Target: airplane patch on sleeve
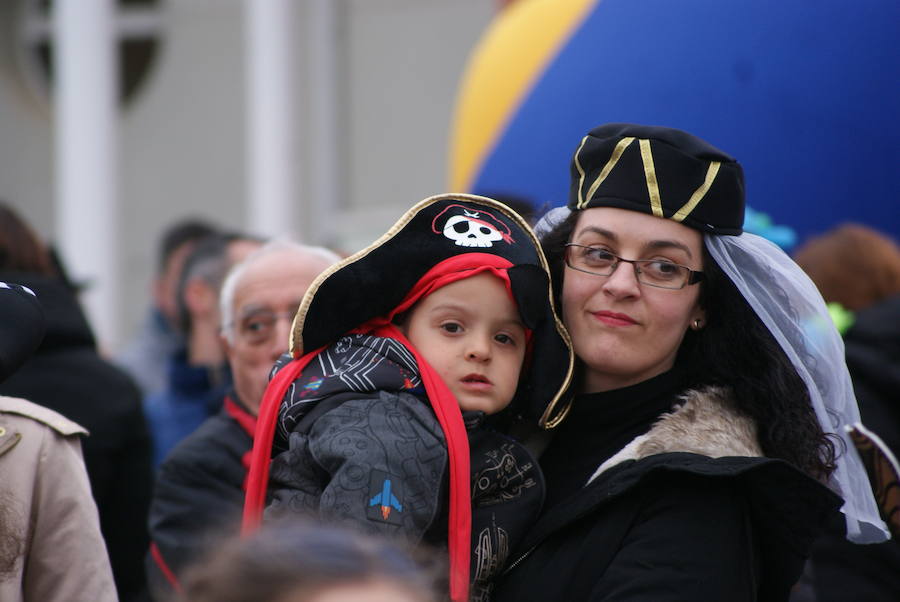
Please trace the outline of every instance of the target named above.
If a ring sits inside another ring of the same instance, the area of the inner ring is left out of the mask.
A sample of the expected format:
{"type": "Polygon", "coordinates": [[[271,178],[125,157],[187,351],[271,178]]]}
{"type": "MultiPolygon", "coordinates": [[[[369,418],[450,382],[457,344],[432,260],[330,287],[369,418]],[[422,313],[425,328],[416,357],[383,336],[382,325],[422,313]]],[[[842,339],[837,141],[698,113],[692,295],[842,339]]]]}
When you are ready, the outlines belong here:
{"type": "Polygon", "coordinates": [[[402,524],[403,503],[402,505],[403,493],[402,483],[398,477],[382,471],[373,470],[370,477],[370,482],[366,516],[370,520],[398,525],[402,524]]]}

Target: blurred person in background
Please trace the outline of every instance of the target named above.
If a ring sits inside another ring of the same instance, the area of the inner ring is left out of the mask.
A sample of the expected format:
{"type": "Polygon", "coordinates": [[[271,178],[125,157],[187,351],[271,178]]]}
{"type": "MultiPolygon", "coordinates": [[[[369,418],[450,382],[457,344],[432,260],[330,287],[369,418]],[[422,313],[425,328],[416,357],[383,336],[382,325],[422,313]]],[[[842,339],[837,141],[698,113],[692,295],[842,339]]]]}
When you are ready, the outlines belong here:
{"type": "Polygon", "coordinates": [[[201,220],[189,219],[176,222],[167,228],[160,237],[156,272],[152,285],[152,303],[138,333],[124,348],[114,361],[127,371],[137,383],[145,396],[164,389],[167,382],[167,362],[170,356],[184,345],[183,337],[177,327],[177,289],[185,261],[191,250],[198,241],[217,232],[217,228],[201,220]]]}
{"type": "Polygon", "coordinates": [[[183,594],[176,600],[185,602],[437,602],[432,585],[431,570],[419,565],[405,549],[385,539],[377,539],[334,527],[326,527],[300,524],[282,525],[276,524],[255,533],[251,538],[233,540],[187,574],[183,594]]]}
{"type": "MultiPolygon", "coordinates": [[[[117,596],[109,561],[81,452],[80,438],[87,433],[81,426],[46,408],[22,399],[0,396],[0,480],[4,484],[0,494],[0,600],[7,602],[64,602],[75,600],[116,601],[117,596]]],[[[32,291],[19,285],[0,281],[0,384],[21,366],[39,345],[45,330],[45,313],[32,291]]]]}
{"type": "MultiPolygon", "coordinates": [[[[796,260],[816,284],[827,303],[838,303],[851,313],[844,319],[847,325],[844,335],[846,357],[863,424],[880,437],[896,457],[900,452],[900,246],[885,235],[863,225],[845,224],[809,241],[796,252],[796,260]]],[[[850,544],[843,536],[843,525],[837,522],[830,533],[814,546],[807,577],[811,577],[817,602],[853,600],[900,600],[900,543],[895,539],[884,543],[862,546],[850,544]]]]}
{"type": "Polygon", "coordinates": [[[820,236],[811,239],[795,252],[795,260],[811,278],[827,302],[837,302],[850,311],[862,310],[878,302],[900,293],[900,249],[895,241],[873,229],[857,224],[843,224],[820,236]]]}
{"type": "Polygon", "coordinates": [[[206,421],[171,452],[159,469],[149,520],[152,544],[146,563],[151,592],[158,601],[166,599],[175,591],[184,568],[225,537],[237,533],[244,500],[244,484],[259,403],[271,369],[279,355],[287,350],[291,321],[307,288],[318,274],[340,259],[337,255],[325,249],[276,240],[267,244],[233,267],[223,284],[220,299],[221,337],[233,377],[233,388],[218,400],[222,410],[206,421]]]}
{"type": "Polygon", "coordinates": [[[47,318],[46,335],[36,352],[19,370],[0,385],[0,394],[24,398],[53,410],[84,427],[91,434],[83,442],[84,459],[100,518],[100,526],[108,548],[119,597],[126,601],[136,599],[146,589],[142,560],[148,541],[145,519],[151,495],[151,441],[142,409],[140,392],[130,377],[98,354],[94,336],[74,293],[54,267],[46,247],[27,224],[5,204],[0,204],[0,280],[25,285],[37,294],[47,318]]]}
{"type": "Polygon", "coordinates": [[[218,302],[220,288],[229,268],[262,244],[259,240],[238,233],[215,233],[197,241],[186,257],[176,285],[175,325],[183,342],[167,357],[167,382],[163,389],[144,398],[144,407],[150,426],[154,444],[153,464],[157,467],[176,444],[196,429],[203,421],[217,413],[222,406],[222,399],[231,382],[231,378],[219,334],[221,323],[218,302]]]}

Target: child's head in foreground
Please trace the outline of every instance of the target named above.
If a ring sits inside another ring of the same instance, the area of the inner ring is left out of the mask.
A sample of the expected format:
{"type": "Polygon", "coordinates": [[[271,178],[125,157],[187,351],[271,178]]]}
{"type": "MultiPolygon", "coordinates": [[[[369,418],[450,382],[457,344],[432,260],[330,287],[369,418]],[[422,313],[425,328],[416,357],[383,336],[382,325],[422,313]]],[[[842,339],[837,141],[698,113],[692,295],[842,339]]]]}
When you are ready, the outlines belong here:
{"type": "Polygon", "coordinates": [[[312,285],[295,319],[292,340],[293,357],[331,344],[351,332],[405,338],[452,393],[462,410],[478,410],[493,415],[510,406],[512,415],[534,415],[547,427],[571,376],[573,359],[567,334],[554,312],[548,269],[540,245],[527,223],[507,206],[488,198],[451,193],[423,200],[407,211],[382,238],[330,269],[312,285]],[[541,370],[522,370],[526,357],[541,364],[541,370]]]}
{"type": "Polygon", "coordinates": [[[437,568],[431,558],[421,553],[424,566],[415,560],[406,549],[385,539],[378,539],[340,528],[298,523],[267,527],[248,538],[234,538],[186,573],[179,602],[436,602],[433,586],[437,568]]]}

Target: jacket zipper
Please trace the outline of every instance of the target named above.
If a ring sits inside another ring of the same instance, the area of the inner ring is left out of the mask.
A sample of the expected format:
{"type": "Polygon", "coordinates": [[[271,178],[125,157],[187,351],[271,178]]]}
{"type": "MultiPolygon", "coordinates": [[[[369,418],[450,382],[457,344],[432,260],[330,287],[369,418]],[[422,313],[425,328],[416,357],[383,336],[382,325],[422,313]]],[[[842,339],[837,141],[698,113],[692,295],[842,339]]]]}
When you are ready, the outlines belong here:
{"type": "Polygon", "coordinates": [[[526,558],[536,549],[537,545],[530,548],[520,556],[511,564],[504,570],[501,576],[505,576],[515,569],[518,564],[519,564],[526,558]]]}

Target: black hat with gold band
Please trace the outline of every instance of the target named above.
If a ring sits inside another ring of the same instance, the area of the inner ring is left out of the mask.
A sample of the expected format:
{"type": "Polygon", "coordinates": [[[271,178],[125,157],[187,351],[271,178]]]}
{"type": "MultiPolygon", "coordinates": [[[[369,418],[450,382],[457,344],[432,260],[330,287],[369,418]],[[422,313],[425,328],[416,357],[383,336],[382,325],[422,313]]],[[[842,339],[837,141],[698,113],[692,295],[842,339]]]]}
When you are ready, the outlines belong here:
{"type": "Polygon", "coordinates": [[[572,160],[570,196],[568,206],[572,211],[596,207],[609,207],[633,210],[676,221],[704,233],[738,235],[742,233],[744,214],[744,193],[743,170],[735,159],[704,141],[686,132],[672,128],[621,123],[599,125],[583,138],[572,160]]]}

